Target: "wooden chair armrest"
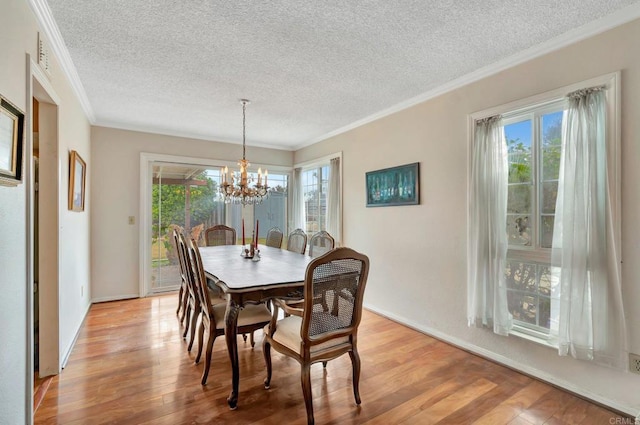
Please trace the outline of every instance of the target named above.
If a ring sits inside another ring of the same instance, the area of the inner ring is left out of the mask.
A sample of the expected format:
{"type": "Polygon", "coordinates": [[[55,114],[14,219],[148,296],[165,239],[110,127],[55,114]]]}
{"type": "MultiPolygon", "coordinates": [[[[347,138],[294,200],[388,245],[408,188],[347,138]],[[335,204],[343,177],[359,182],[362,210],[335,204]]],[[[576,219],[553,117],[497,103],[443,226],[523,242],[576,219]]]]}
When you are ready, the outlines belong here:
{"type": "Polygon", "coordinates": [[[299,300],[287,301],[280,299],[274,299],[273,301],[275,305],[282,309],[286,315],[293,315],[297,316],[302,317],[304,309],[300,307],[298,307],[303,305],[303,300],[299,300]]]}

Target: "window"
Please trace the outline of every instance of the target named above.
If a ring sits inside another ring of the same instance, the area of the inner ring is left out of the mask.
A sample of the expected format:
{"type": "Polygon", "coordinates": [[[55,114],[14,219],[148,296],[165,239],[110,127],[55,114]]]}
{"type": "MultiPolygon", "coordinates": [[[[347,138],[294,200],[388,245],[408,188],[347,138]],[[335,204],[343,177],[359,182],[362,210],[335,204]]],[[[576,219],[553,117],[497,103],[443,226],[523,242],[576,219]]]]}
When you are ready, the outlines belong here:
{"type": "Polygon", "coordinates": [[[620,73],[612,73],[478,113],[470,117],[470,147],[468,283],[467,319],[470,326],[492,327],[496,334],[505,335],[511,333],[557,347],[560,354],[621,368],[627,365],[624,353],[618,348],[625,345],[625,333],[620,274],[620,97],[620,73]]]}
{"type": "Polygon", "coordinates": [[[552,104],[534,108],[505,118],[504,130],[508,153],[508,191],[506,228],[509,246],[505,272],[507,288],[508,309],[513,316],[515,325],[546,334],[550,329],[552,273],[550,249],[553,241],[554,219],[560,163],[563,102],[559,101],[552,104]]]}
{"type": "Polygon", "coordinates": [[[315,168],[308,169],[304,169],[301,176],[302,182],[305,221],[303,230],[310,235],[322,230],[326,230],[327,204],[327,196],[329,177],[329,165],[323,165],[315,168]]]}
{"type": "Polygon", "coordinates": [[[474,114],[470,118],[472,140],[470,162],[469,260],[467,317],[470,325],[492,326],[497,334],[516,333],[558,347],[560,354],[583,358],[597,358],[605,364],[616,364],[615,344],[624,339],[620,285],[620,122],[619,73],[613,73],[474,114]],[[593,316],[584,320],[570,312],[590,311],[593,316]],[[502,211],[506,191],[506,217],[500,219],[492,211],[502,211]],[[606,341],[588,340],[589,335],[607,335],[606,341]],[[493,268],[492,264],[502,264],[501,258],[505,259],[503,267],[493,268]],[[566,148],[569,155],[563,159],[562,150],[566,148]],[[560,228],[564,228],[563,234],[553,235],[560,228]],[[498,160],[504,156],[508,157],[505,164],[498,160]],[[603,296],[604,291],[611,291],[612,296],[603,296]],[[503,237],[508,245],[505,254],[503,237]]]}

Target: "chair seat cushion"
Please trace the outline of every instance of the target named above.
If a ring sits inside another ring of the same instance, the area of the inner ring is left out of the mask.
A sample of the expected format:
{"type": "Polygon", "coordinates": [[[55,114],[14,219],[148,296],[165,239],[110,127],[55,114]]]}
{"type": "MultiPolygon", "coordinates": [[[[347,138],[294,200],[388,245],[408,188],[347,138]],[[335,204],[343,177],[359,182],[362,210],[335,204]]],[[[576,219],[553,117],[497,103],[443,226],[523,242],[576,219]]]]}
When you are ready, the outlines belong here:
{"type": "MultiPolygon", "coordinates": [[[[301,352],[301,338],[300,331],[302,323],[302,317],[292,315],[277,322],[276,331],[272,337],[273,340],[300,354],[301,352]]],[[[345,343],[349,343],[349,337],[346,336],[330,340],[324,343],[318,345],[312,346],[310,352],[313,353],[345,343]]],[[[265,333],[269,330],[265,329],[265,333]]]]}
{"type": "MultiPolygon", "coordinates": [[[[271,321],[271,313],[264,303],[255,305],[251,304],[245,305],[239,312],[237,324],[238,327],[260,323],[265,323],[271,321]]],[[[225,321],[226,303],[222,303],[213,305],[213,312],[216,322],[216,329],[225,329],[225,321]]]]}

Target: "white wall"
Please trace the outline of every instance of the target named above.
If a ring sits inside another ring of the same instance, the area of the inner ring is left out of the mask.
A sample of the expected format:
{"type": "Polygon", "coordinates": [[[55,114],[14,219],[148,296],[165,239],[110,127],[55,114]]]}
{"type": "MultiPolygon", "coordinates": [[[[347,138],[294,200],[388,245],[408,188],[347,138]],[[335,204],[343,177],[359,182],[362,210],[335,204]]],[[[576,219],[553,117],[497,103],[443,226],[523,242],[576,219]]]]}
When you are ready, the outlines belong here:
{"type": "MultiPolygon", "coordinates": [[[[25,311],[27,302],[26,267],[26,237],[25,214],[26,196],[24,184],[14,188],[0,186],[0,225],[3,231],[0,241],[0,285],[2,292],[0,299],[0,339],[2,343],[0,349],[0,423],[25,423],[27,416],[25,397],[27,390],[27,344],[26,331],[27,324],[25,311]]],[[[28,36],[28,29],[34,27],[28,16],[28,7],[21,0],[9,0],[0,3],[0,48],[0,57],[2,61],[0,68],[0,93],[22,110],[26,111],[25,66],[25,51],[30,51],[29,47],[31,40],[35,48],[35,39],[28,36]],[[24,37],[12,37],[13,31],[18,31],[24,37]],[[24,24],[25,30],[19,29],[24,24]]]]}
{"type": "MultiPolygon", "coordinates": [[[[199,158],[237,161],[242,155],[241,145],[198,140],[100,127],[92,127],[92,156],[93,161],[91,193],[92,199],[91,227],[92,297],[93,301],[100,301],[139,296],[139,260],[140,189],[140,156],[141,152],[199,158]],[[128,225],[128,216],[135,216],[135,225],[128,225]]],[[[293,152],[247,146],[247,157],[255,162],[269,165],[292,166],[293,152]]]]}
{"type": "Polygon", "coordinates": [[[499,337],[486,330],[466,327],[467,168],[468,158],[468,114],[622,69],[622,219],[623,293],[632,352],[640,353],[640,288],[638,277],[640,273],[640,229],[636,221],[640,214],[640,192],[637,187],[640,176],[640,55],[637,47],[640,36],[640,20],[626,25],[512,68],[405,110],[296,152],[295,162],[301,162],[337,151],[343,151],[344,177],[344,244],[370,255],[371,267],[365,302],[368,307],[417,328],[556,383],[634,415],[640,413],[640,376],[596,366],[569,358],[559,358],[555,351],[516,337],[499,337]],[[420,161],[421,205],[365,209],[365,171],[420,161]]]}
{"type": "MultiPolygon", "coordinates": [[[[0,423],[15,424],[28,422],[31,415],[30,395],[32,378],[29,374],[27,338],[27,313],[30,307],[27,303],[27,238],[26,183],[14,187],[0,187],[0,226],[2,230],[0,241],[0,285],[4,293],[0,299],[0,393],[0,423]]],[[[90,127],[55,59],[53,57],[51,85],[60,99],[58,110],[60,121],[58,128],[58,148],[61,154],[57,163],[60,194],[60,268],[59,275],[60,313],[59,343],[63,357],[71,344],[89,305],[89,296],[80,297],[80,286],[88,287],[89,265],[87,254],[89,250],[88,213],[71,213],[66,210],[66,190],[68,171],[67,149],[75,149],[81,151],[90,165],[89,146],[90,127]]],[[[25,0],[1,0],[0,8],[0,93],[26,113],[28,108],[26,53],[37,59],[37,38],[38,28],[33,14],[25,0]]],[[[26,131],[30,131],[30,117],[26,116],[26,131]]],[[[25,152],[26,160],[30,159],[30,153],[25,152]]]]}

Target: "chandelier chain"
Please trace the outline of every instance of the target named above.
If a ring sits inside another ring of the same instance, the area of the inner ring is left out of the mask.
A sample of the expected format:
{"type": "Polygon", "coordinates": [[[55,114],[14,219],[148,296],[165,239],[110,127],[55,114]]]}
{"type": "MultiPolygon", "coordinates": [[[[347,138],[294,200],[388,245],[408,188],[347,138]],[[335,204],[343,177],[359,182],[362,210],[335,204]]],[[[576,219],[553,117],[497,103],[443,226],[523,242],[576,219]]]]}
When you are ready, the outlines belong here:
{"type": "Polygon", "coordinates": [[[243,160],[245,160],[246,154],[246,143],[245,145],[246,136],[245,138],[246,132],[246,106],[247,102],[248,101],[244,100],[242,101],[243,107],[243,160]]]}
{"type": "Polygon", "coordinates": [[[229,170],[226,166],[221,169],[221,177],[220,192],[222,195],[225,203],[235,203],[245,205],[253,205],[262,203],[263,199],[267,198],[269,193],[268,178],[268,172],[265,168],[264,174],[259,167],[257,174],[257,178],[247,170],[250,165],[246,158],[246,105],[251,102],[246,99],[240,99],[242,106],[242,158],[239,162],[240,169],[238,173],[229,170]]]}

